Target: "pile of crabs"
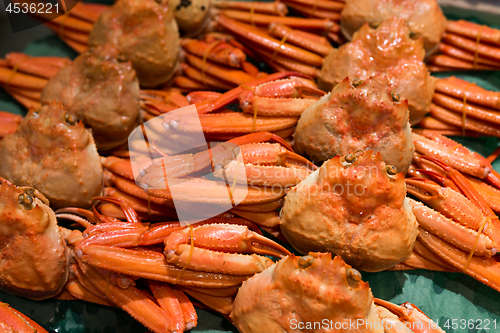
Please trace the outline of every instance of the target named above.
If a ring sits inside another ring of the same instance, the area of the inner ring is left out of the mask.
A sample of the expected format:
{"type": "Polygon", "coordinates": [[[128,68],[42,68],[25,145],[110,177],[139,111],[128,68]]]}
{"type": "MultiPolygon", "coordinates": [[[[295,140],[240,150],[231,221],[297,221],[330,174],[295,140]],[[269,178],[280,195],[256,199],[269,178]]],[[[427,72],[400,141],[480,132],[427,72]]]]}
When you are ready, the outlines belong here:
{"type": "MultiPolygon", "coordinates": [[[[444,135],[500,136],[500,94],[454,77],[437,79],[429,72],[464,69],[489,70],[500,69],[500,31],[465,21],[446,21],[436,1],[290,0],[278,2],[118,0],[112,7],[82,2],[62,17],[45,24],[81,55],[72,60],[12,53],[0,60],[0,85],[29,111],[25,117],[0,112],[0,290],[31,299],[81,300],[122,308],[153,332],[183,332],[197,326],[196,304],[223,314],[242,332],[439,332],[443,331],[410,302],[399,306],[374,297],[359,271],[424,269],[467,274],[500,292],[500,263],[496,256],[500,243],[500,176],[490,165],[500,151],[485,159],[444,135]],[[205,140],[221,142],[191,149],[196,133],[205,140]],[[185,212],[213,214],[193,221],[183,218],[185,212]],[[299,324],[325,321],[328,327],[303,327],[299,324]],[[288,244],[304,256],[292,255],[282,244],[288,244]],[[254,64],[266,62],[267,74],[254,64]],[[289,10],[302,17],[285,16],[289,10]],[[195,112],[178,113],[179,107],[195,112]],[[213,178],[200,176],[212,172],[213,178]]],[[[44,330],[4,303],[0,304],[0,328],[44,330]]]]}

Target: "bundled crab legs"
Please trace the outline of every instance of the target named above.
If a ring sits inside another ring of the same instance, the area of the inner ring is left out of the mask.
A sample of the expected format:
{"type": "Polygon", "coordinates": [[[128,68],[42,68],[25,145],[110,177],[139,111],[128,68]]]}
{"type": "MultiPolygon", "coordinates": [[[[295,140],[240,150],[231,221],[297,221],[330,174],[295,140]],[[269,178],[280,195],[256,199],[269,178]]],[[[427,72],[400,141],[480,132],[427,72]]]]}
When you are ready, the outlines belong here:
{"type": "Polygon", "coordinates": [[[462,271],[496,290],[500,290],[498,275],[500,271],[500,264],[494,256],[498,253],[500,238],[500,222],[493,211],[498,209],[497,200],[498,190],[483,183],[476,178],[462,174],[461,172],[488,179],[498,186],[495,174],[487,167],[489,163],[477,154],[473,154],[449,139],[436,135],[425,137],[415,134],[415,146],[418,153],[414,158],[414,164],[410,169],[406,181],[408,193],[430,206],[426,206],[416,200],[410,200],[410,205],[419,225],[419,234],[411,257],[395,267],[399,269],[420,268],[445,271],[462,271]],[[441,161],[446,160],[448,164],[441,161]]]}
{"type": "MultiPolygon", "coordinates": [[[[224,174],[214,172],[215,176],[220,179],[227,179],[228,184],[232,184],[232,193],[245,189],[247,194],[239,204],[231,203],[233,207],[230,212],[250,220],[274,232],[279,224],[278,210],[282,205],[287,188],[296,184],[317,168],[312,163],[293,152],[281,138],[271,133],[263,132],[246,135],[230,140],[226,143],[192,155],[163,156],[154,152],[156,158],[143,166],[139,173],[139,178],[135,179],[131,161],[114,157],[109,157],[103,160],[103,166],[109,171],[104,174],[108,187],[105,193],[117,198],[128,198],[141,208],[138,212],[149,219],[162,217],[169,208],[172,212],[174,205],[173,197],[169,186],[165,185],[166,177],[173,177],[183,182],[178,189],[191,194],[175,199],[188,203],[195,203],[200,206],[221,204],[227,196],[227,190],[217,186],[216,182],[199,178],[193,178],[192,174],[214,166],[215,156],[224,156],[226,152],[231,152],[233,147],[241,151],[244,167],[239,176],[228,169],[228,173],[224,174]],[[224,148],[227,144],[229,151],[224,148]]],[[[101,212],[111,215],[120,213],[111,211],[112,207],[101,207],[101,212]]],[[[159,141],[155,147],[159,152],[164,148],[159,141]]],[[[113,215],[120,218],[123,215],[113,215]]]]}
{"type": "Polygon", "coordinates": [[[448,135],[477,136],[482,135],[500,137],[500,93],[486,90],[473,83],[454,77],[435,79],[435,91],[429,113],[418,125],[424,130],[417,129],[414,131],[425,133],[438,133],[448,135]]]}
{"type": "Polygon", "coordinates": [[[462,20],[455,21],[449,20],[446,23],[446,30],[442,37],[439,47],[439,54],[435,55],[428,59],[429,69],[434,72],[457,70],[500,70],[500,30],[468,21],[462,20]]]}

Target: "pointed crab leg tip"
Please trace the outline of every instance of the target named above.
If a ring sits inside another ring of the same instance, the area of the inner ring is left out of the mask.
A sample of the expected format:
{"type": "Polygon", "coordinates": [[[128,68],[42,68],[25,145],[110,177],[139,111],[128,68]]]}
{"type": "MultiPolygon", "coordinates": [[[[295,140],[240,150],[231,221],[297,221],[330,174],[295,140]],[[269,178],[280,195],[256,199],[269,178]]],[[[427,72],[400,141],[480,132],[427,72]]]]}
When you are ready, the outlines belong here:
{"type": "Polygon", "coordinates": [[[277,243],[272,240],[265,237],[257,234],[253,234],[250,239],[252,243],[254,252],[257,254],[275,256],[281,258],[292,255],[290,251],[289,251],[281,245],[277,243]]]}

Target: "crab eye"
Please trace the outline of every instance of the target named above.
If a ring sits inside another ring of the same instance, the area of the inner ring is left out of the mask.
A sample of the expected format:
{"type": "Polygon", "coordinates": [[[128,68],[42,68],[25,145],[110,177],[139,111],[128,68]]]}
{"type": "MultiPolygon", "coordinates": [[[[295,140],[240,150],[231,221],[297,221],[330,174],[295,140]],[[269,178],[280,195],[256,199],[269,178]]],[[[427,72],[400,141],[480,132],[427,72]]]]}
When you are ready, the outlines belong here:
{"type": "Polygon", "coordinates": [[[352,84],[356,89],[359,86],[364,83],[364,81],[360,79],[357,79],[353,81],[352,84]]]}
{"type": "Polygon", "coordinates": [[[124,55],[120,54],[121,55],[118,55],[116,59],[117,59],[118,62],[125,62],[127,60],[124,55]]]}
{"type": "Polygon", "coordinates": [[[369,26],[374,29],[377,29],[381,24],[381,22],[372,22],[374,23],[369,23],[369,26]]]}
{"type": "Polygon", "coordinates": [[[310,267],[315,261],[317,259],[311,256],[302,256],[298,261],[299,268],[304,269],[310,267]]]}
{"type": "Polygon", "coordinates": [[[351,285],[351,284],[355,285],[356,283],[360,282],[362,278],[361,273],[357,270],[352,268],[348,268],[347,270],[346,268],[346,276],[349,284],[351,285]]]}
{"type": "Polygon", "coordinates": [[[79,121],[76,117],[68,113],[66,113],[65,116],[65,120],[67,124],[72,126],[76,125],[79,121]]]}
{"type": "Polygon", "coordinates": [[[30,210],[34,208],[35,207],[34,200],[33,196],[26,193],[23,193],[18,196],[18,202],[22,207],[22,208],[26,210],[30,210]]]}
{"type": "Polygon", "coordinates": [[[397,173],[397,169],[393,166],[391,165],[387,165],[386,167],[386,171],[388,174],[389,175],[396,175],[397,173]]]}
{"type": "Polygon", "coordinates": [[[357,158],[356,156],[352,154],[349,154],[344,157],[345,162],[351,164],[355,162],[357,158]]]}
{"type": "Polygon", "coordinates": [[[394,103],[395,102],[399,102],[400,100],[400,95],[397,93],[393,91],[391,91],[391,97],[394,103]]]}

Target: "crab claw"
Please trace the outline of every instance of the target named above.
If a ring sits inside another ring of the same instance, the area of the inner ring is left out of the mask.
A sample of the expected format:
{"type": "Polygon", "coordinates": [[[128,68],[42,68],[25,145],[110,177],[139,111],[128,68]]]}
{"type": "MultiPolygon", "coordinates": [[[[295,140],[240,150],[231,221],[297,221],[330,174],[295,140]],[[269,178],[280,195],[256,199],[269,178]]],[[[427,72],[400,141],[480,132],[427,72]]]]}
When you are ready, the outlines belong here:
{"type": "Polygon", "coordinates": [[[169,263],[195,270],[199,270],[237,275],[247,275],[260,272],[265,268],[271,265],[272,261],[267,258],[253,255],[249,256],[239,253],[250,253],[283,257],[291,254],[288,250],[273,241],[251,231],[245,226],[222,224],[203,225],[193,229],[185,229],[170,235],[165,241],[165,255],[169,263]]]}

